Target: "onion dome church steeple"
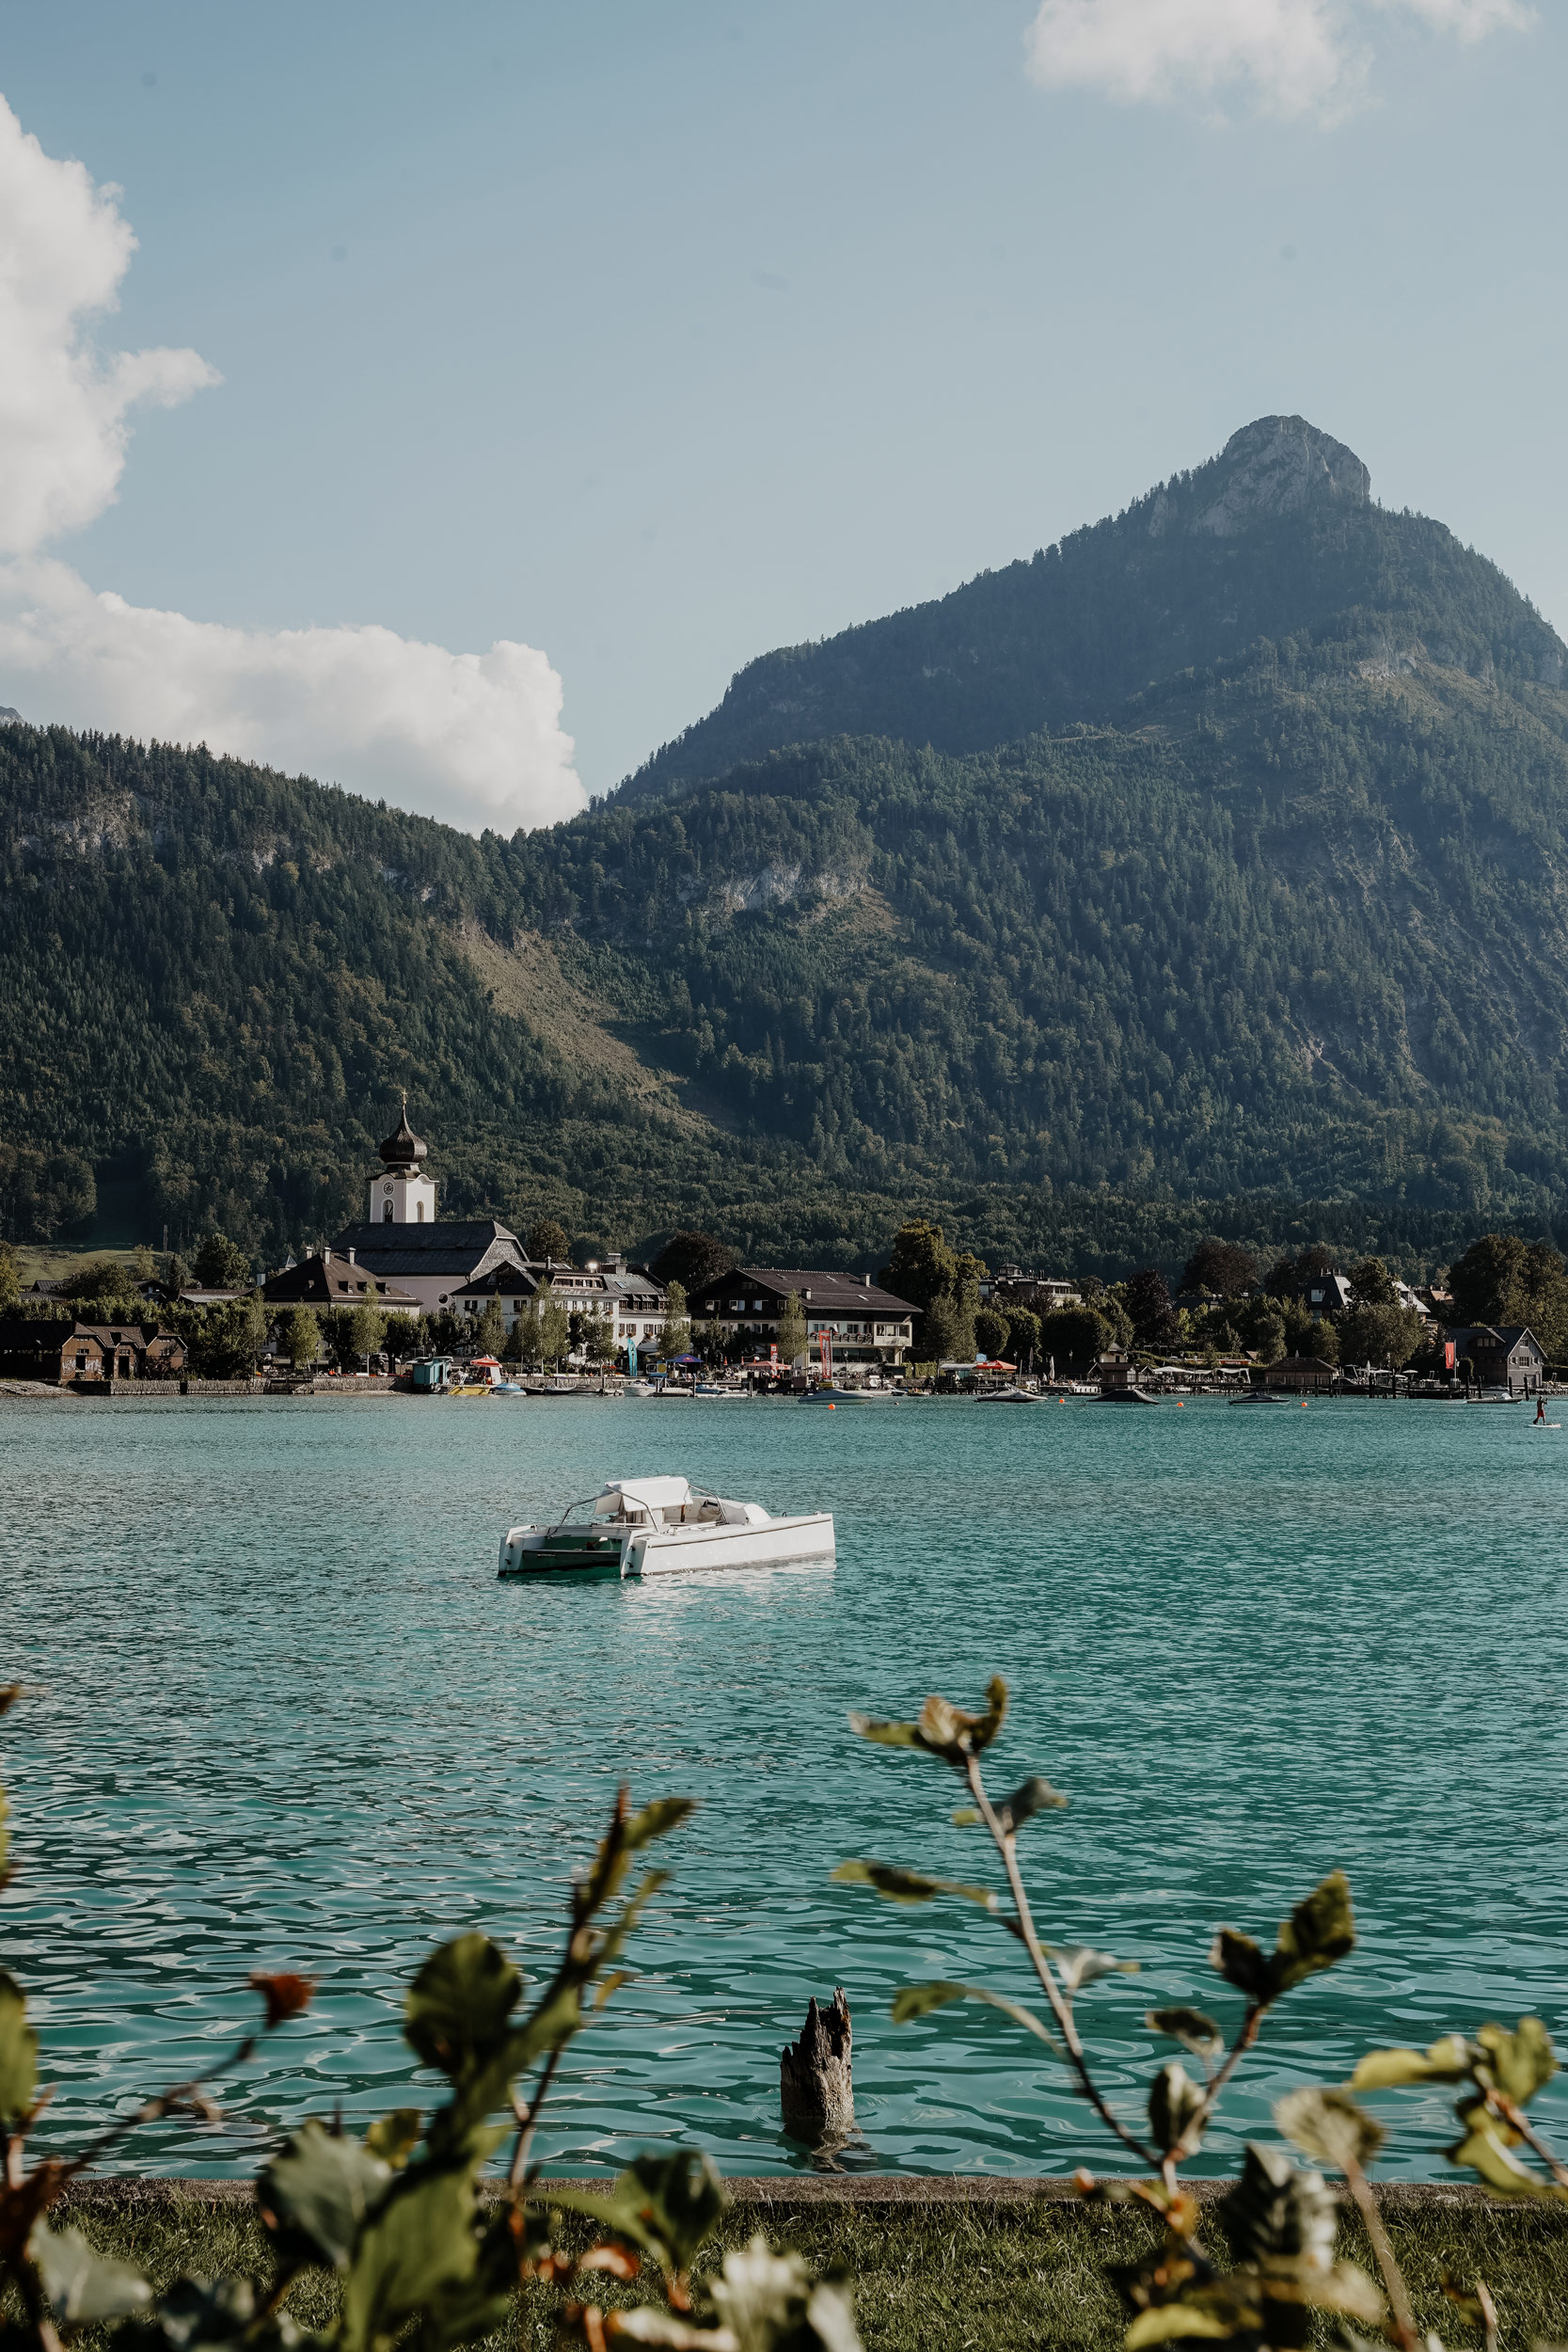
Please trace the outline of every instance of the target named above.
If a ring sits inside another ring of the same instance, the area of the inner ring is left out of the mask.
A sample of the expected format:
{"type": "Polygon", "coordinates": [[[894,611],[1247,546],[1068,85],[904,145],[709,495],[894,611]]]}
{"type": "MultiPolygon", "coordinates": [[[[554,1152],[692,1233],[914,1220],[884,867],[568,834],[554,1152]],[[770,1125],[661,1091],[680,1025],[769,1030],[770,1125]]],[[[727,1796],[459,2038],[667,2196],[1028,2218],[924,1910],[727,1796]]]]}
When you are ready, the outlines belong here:
{"type": "Polygon", "coordinates": [[[398,1126],[377,1148],[386,1173],[370,1181],[370,1219],[372,1224],[404,1224],[435,1222],[436,1186],[420,1168],[428,1154],[428,1145],[415,1135],[408,1120],[404,1093],[398,1126]]]}

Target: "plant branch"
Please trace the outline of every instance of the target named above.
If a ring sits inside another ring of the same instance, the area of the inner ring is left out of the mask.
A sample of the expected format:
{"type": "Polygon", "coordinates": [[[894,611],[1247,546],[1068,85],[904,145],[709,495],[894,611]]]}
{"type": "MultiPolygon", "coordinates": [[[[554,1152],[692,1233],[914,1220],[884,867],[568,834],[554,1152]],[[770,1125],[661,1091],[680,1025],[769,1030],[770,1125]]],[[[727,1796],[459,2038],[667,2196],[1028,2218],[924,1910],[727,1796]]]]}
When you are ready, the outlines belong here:
{"type": "Polygon", "coordinates": [[[1408,2292],[1365,2172],[1353,2156],[1343,2164],[1343,2175],[1360,2213],[1387,2293],[1394,2326],[1402,2352],[1416,2352],[1419,2341],[1408,2292]]]}
{"type": "Polygon", "coordinates": [[[1070,1998],[1059,1984],[1036,1931],[1017,1859],[1015,1833],[1004,1827],[985,1790],[976,1756],[968,1756],[965,1768],[968,1786],[1003,1862],[1017,1911],[1017,1928],[1054,2015],[1082,2092],[1115,2136],[1144,2163],[1156,2167],[1160,2160],[1152,2149],[1116,2117],[1093,2080],[1073,2017],[1070,1998]]]}
{"type": "Polygon", "coordinates": [[[1486,2091],[1487,2106],[1501,2116],[1540,2158],[1547,2165],[1557,2185],[1568,2186],[1568,2167],[1556,2156],[1531,2125],[1524,2110],[1504,2093],[1496,2088],[1486,2091]]]}
{"type": "Polygon", "coordinates": [[[549,2053],[531,2101],[515,2106],[518,2114],[519,2131],[509,2174],[509,2188],[515,2196],[524,2183],[540,2110],[552,2082],[565,2045],[558,2043],[549,2053]]]}

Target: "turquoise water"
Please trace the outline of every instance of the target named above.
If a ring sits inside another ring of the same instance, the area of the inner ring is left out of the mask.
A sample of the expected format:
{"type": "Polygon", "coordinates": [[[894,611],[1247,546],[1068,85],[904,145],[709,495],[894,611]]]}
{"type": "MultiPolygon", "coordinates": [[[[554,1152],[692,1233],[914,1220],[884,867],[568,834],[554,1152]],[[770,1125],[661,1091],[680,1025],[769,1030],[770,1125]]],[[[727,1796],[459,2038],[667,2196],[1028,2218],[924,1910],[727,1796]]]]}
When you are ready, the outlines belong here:
{"type": "MultiPolygon", "coordinates": [[[[223,2125],[174,2122],[139,2138],[126,2162],[200,2174],[248,2169],[277,2122],[341,2106],[353,2118],[407,2099],[411,2067],[396,2028],[403,1984],[433,1940],[479,1924],[542,1966],[553,1947],[566,1883],[623,1774],[640,1797],[687,1791],[702,1809],[664,1851],[675,1876],[633,1952],[641,1974],[571,2055],[543,2149],[556,2169],[589,2169],[657,2141],[705,2144],[731,2171],[789,2170],[810,2158],[779,2131],[776,2062],[811,1994],[849,1993],[863,2165],[916,2171],[1053,2170],[1106,2156],[1091,2116],[1004,2017],[969,2006],[895,2029],[886,2007],[900,1981],[956,1975],[1027,1994],[1011,1939],[969,1908],[901,1909],[827,1879],[837,1859],[865,1853],[973,1876],[990,1851],[946,1819],[959,1790],[942,1767],[853,1740],[847,1710],[911,1711],[931,1688],[971,1701],[1000,1669],[1017,1695],[992,1785],[1044,1771],[1073,1801],[1027,1833],[1042,1929],[1141,1961],[1146,1973],[1092,1988],[1081,2011],[1097,2066],[1130,2109],[1157,2058],[1143,2010],[1180,1998],[1236,2014],[1203,1955],[1222,1921],[1262,1934],[1333,1865],[1351,1873],[1363,1937],[1354,1960],[1283,2003],[1204,2158],[1216,2170],[1292,2080],[1342,2077],[1361,2047],[1535,2010],[1568,2039],[1568,1632],[1562,1602],[1568,1436],[1535,1432],[1521,1409],[1339,1403],[1265,1410],[905,1405],[458,1403],[389,1400],[0,1406],[0,1671],[38,1689],[1,1734],[21,1876],[1,1902],[4,1953],[41,2014],[56,2143],[211,2059],[253,2009],[243,1979],[257,1965],[311,1972],[322,1993],[228,2094],[223,2125]],[[495,1581],[498,1533],[623,1475],[665,1470],[782,1509],[830,1506],[838,1517],[837,1567],[549,1587],[495,1581]]],[[[1447,2108],[1406,2096],[1389,2169],[1437,2172],[1447,2108]]]]}

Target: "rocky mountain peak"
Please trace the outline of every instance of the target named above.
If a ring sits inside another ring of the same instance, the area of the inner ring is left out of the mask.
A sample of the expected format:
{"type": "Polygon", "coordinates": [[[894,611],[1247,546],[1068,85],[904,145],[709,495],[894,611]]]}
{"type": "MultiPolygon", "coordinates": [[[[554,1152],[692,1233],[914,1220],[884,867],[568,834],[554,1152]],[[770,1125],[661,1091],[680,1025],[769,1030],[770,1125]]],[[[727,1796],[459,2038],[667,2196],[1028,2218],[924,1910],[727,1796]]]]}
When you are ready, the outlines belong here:
{"type": "Polygon", "coordinates": [[[1259,519],[1295,514],[1323,500],[1365,506],[1370,496],[1370,470],[1352,450],[1298,416],[1270,416],[1256,421],[1235,433],[1212,466],[1212,478],[1202,488],[1217,487],[1219,494],[1203,506],[1191,528],[1222,536],[1235,535],[1259,519]]]}

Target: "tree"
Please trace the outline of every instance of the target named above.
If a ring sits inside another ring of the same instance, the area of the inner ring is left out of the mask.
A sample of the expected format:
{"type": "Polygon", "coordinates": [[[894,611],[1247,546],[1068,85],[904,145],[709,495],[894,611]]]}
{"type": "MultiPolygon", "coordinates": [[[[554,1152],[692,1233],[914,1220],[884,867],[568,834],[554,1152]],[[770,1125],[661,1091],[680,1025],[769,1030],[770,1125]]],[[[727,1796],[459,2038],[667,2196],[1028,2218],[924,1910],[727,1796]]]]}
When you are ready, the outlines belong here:
{"type": "Polygon", "coordinates": [[[807,1320],[799,1295],[792,1291],[787,1295],[779,1318],[777,1329],[777,1345],[781,1361],[793,1366],[805,1357],[809,1339],[807,1320]]]}
{"type": "Polygon", "coordinates": [[[217,1305],[199,1316],[190,1341],[190,1365],[198,1377],[216,1379],[249,1378],[256,1375],[270,1321],[260,1298],[256,1295],[217,1305]]]}
{"type": "Polygon", "coordinates": [[[296,1373],[303,1373],[315,1364],[321,1349],[321,1330],[315,1314],[302,1304],[285,1308],[277,1322],[278,1343],[296,1373]]]}
{"type": "Polygon", "coordinates": [[[1103,1291],[1094,1304],[1094,1310],[1107,1325],[1112,1343],[1120,1349],[1131,1346],[1133,1340],[1132,1321],[1126,1305],[1123,1286],[1117,1285],[1103,1291]]]}
{"type": "Polygon", "coordinates": [[[1054,1359],[1058,1376],[1069,1368],[1082,1369],[1089,1366],[1112,1343],[1111,1327],[1096,1308],[1083,1307],[1058,1309],[1040,1319],[1040,1345],[1042,1359],[1054,1359]]]}
{"type": "Polygon", "coordinates": [[[663,1285],[666,1292],[666,1314],[660,1352],[667,1358],[672,1359],[688,1353],[690,1347],[691,1332],[687,1311],[688,1300],[685,1286],[678,1279],[673,1279],[663,1285]]]}
{"type": "Polygon", "coordinates": [[[1250,1337],[1253,1350],[1263,1363],[1275,1363],[1285,1352],[1286,1339],[1286,1324],[1282,1314],[1275,1311],[1254,1318],[1250,1337]]]}
{"type": "Polygon", "coordinates": [[[8,1241],[0,1240],[0,1314],[10,1312],[18,1304],[21,1295],[20,1277],[14,1251],[8,1241]]]}
{"type": "Polygon", "coordinates": [[[348,1334],[349,1346],[355,1369],[358,1369],[362,1359],[368,1367],[368,1359],[380,1351],[385,1327],[385,1316],[381,1311],[368,1303],[355,1306],[350,1311],[348,1334]]]}
{"type": "Polygon", "coordinates": [[[588,1359],[594,1363],[602,1364],[612,1361],[617,1352],[614,1319],[611,1313],[602,1312],[588,1316],[584,1343],[588,1359]]]}
{"type": "Polygon", "coordinates": [[[1308,1286],[1314,1278],[1336,1270],[1336,1255],[1322,1244],[1308,1246],[1297,1257],[1282,1259],[1272,1267],[1265,1280],[1264,1288],[1275,1296],[1287,1297],[1308,1286]]]}
{"type": "Polygon", "coordinates": [[[91,1302],[105,1307],[109,1311],[86,1318],[98,1321],[118,1320],[125,1310],[140,1303],[133,1271],[120,1262],[107,1257],[86,1262],[61,1285],[58,1295],[76,1302],[91,1302]]]}
{"type": "Polygon", "coordinates": [[[554,1218],[540,1217],[531,1225],[526,1238],[528,1257],[537,1263],[555,1263],[567,1261],[570,1253],[569,1238],[563,1227],[554,1218]]]}
{"type": "Polygon", "coordinates": [[[541,1361],[557,1365],[565,1355],[569,1345],[569,1320],[567,1312],[547,1291],[538,1301],[538,1338],[541,1361]]]}
{"type": "Polygon", "coordinates": [[[910,1219],[900,1226],[895,1236],[889,1263],[879,1270],[879,1282],[895,1295],[925,1311],[940,1294],[953,1292],[958,1263],[953,1251],[946,1246],[942,1226],[921,1219],[910,1219]]]}
{"type": "Polygon", "coordinates": [[[1163,1350],[1174,1345],[1177,1330],[1168,1284],[1164,1275],[1150,1266],[1130,1276],[1122,1287],[1122,1302],[1130,1320],[1134,1340],[1145,1347],[1163,1350]]]}
{"type": "Polygon", "coordinates": [[[1041,1320],[1037,1312],[1026,1308],[1008,1308],[1007,1314],[1009,1349],[1014,1360],[1024,1370],[1031,1371],[1035,1369],[1040,1347],[1041,1320]]]}
{"type": "Polygon", "coordinates": [[[218,1229],[202,1235],[194,1257],[197,1280],[202,1288],[220,1290],[248,1289],[252,1282],[252,1264],[245,1252],[218,1229]]]}
{"type": "Polygon", "coordinates": [[[387,1313],[382,1344],[395,1362],[416,1356],[420,1351],[420,1327],[419,1319],[405,1312],[396,1311],[387,1313]]]}
{"type": "Polygon", "coordinates": [[[491,1298],[471,1335],[471,1347],[474,1354],[494,1356],[499,1360],[506,1343],[508,1334],[504,1316],[497,1301],[491,1298]]]}
{"type": "Polygon", "coordinates": [[[1393,1280],[1385,1263],[1381,1258],[1370,1256],[1357,1263],[1352,1269],[1349,1279],[1357,1305],[1386,1306],[1396,1303],[1396,1293],[1393,1280]]]}
{"type": "Polygon", "coordinates": [[[1449,1286],[1454,1296],[1454,1320],[1460,1325],[1528,1326],[1551,1359],[1560,1359],[1568,1349],[1568,1271],[1560,1255],[1546,1243],[1528,1244],[1515,1236],[1492,1233],[1474,1243],[1449,1270],[1449,1286]]]}
{"type": "Polygon", "coordinates": [[[989,1307],[978,1309],[974,1316],[974,1330],[976,1349],[991,1359],[999,1359],[1010,1341],[1010,1327],[1008,1320],[1004,1314],[989,1307]]]}
{"type": "Polygon", "coordinates": [[[737,1264],[736,1250],[705,1232],[682,1230],[672,1234],[648,1269],[657,1282],[667,1287],[673,1281],[681,1285],[687,1296],[701,1292],[737,1264]]]}
{"type": "Polygon", "coordinates": [[[1243,1295],[1257,1280],[1257,1264],[1252,1253],[1240,1246],[1211,1237],[1201,1242],[1186,1262],[1181,1278],[1182,1292],[1212,1292],[1225,1298],[1243,1295]]]}
{"type": "Polygon", "coordinates": [[[1339,1319],[1338,1335],[1341,1352],[1345,1360],[1399,1370],[1409,1362],[1422,1343],[1425,1334],[1424,1321],[1415,1311],[1393,1304],[1357,1304],[1339,1319]]]}

